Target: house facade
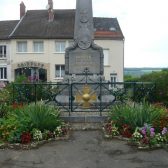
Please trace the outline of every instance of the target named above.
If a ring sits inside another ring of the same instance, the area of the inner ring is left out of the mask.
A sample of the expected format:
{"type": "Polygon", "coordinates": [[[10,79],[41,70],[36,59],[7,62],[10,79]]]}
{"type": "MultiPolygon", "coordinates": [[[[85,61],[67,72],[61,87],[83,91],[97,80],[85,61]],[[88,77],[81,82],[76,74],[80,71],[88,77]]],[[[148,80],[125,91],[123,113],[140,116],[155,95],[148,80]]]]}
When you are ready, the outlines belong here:
{"type": "MultiPolygon", "coordinates": [[[[18,75],[25,74],[30,81],[58,82],[62,80],[64,76],[65,72],[65,49],[73,43],[74,30],[75,16],[75,10],[55,10],[50,7],[54,5],[51,0],[48,0],[49,9],[43,10],[29,10],[26,12],[24,3],[22,2],[20,5],[20,20],[8,21],[0,21],[0,81],[6,81],[10,82],[15,80],[18,75]]],[[[123,82],[124,57],[124,37],[121,30],[117,18],[106,18],[94,17],[94,31],[95,43],[103,48],[104,56],[104,73],[105,79],[114,82],[123,82]]]]}

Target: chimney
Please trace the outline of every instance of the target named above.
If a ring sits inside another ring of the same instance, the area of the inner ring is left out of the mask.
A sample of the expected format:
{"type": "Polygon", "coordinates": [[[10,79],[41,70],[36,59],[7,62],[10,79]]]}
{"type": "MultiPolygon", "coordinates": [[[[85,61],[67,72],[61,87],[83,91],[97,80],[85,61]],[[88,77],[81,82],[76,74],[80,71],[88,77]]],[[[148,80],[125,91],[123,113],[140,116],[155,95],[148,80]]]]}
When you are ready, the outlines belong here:
{"type": "Polygon", "coordinates": [[[20,19],[24,16],[26,11],[25,12],[26,7],[23,2],[23,0],[20,4],[20,19]]]}
{"type": "Polygon", "coordinates": [[[48,0],[48,4],[47,7],[48,5],[48,10],[49,22],[52,22],[54,19],[53,4],[53,1],[52,0],[48,0]]]}

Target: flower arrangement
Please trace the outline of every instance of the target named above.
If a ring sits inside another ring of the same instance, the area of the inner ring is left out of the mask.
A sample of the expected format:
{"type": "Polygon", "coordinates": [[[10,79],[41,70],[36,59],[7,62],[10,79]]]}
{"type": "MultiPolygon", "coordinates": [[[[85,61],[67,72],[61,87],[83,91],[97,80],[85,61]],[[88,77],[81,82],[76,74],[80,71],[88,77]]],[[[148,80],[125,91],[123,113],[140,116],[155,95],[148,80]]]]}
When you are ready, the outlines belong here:
{"type": "Polygon", "coordinates": [[[140,128],[136,128],[136,129],[132,136],[131,141],[135,142],[137,144],[141,147],[147,146],[152,147],[156,147],[160,146],[159,147],[164,144],[167,144],[168,142],[168,130],[165,126],[160,133],[157,133],[155,130],[155,128],[147,124],[145,124],[144,127],[140,128]]]}
{"type": "Polygon", "coordinates": [[[164,127],[161,133],[165,143],[168,143],[168,128],[164,127]]]}
{"type": "Polygon", "coordinates": [[[32,131],[33,140],[38,141],[42,140],[43,139],[42,132],[38,129],[34,128],[32,131]]]}
{"type": "Polygon", "coordinates": [[[132,140],[136,142],[139,142],[143,137],[143,136],[140,132],[138,128],[136,128],[136,129],[132,136],[132,140]]]}
{"type": "Polygon", "coordinates": [[[132,137],[132,133],[131,128],[129,125],[125,124],[123,124],[122,127],[121,131],[120,131],[122,136],[126,138],[131,138],[132,137]]]}
{"type": "Polygon", "coordinates": [[[59,137],[63,136],[67,134],[68,130],[65,125],[60,126],[56,127],[56,130],[55,128],[54,133],[55,137],[59,137]]]}
{"type": "Polygon", "coordinates": [[[21,136],[21,143],[23,144],[27,144],[31,142],[31,134],[28,132],[23,132],[21,136]]]}
{"type": "Polygon", "coordinates": [[[46,140],[51,139],[49,138],[54,138],[54,133],[49,130],[44,130],[43,134],[42,135],[43,139],[46,140]]]}
{"type": "Polygon", "coordinates": [[[120,135],[119,134],[118,128],[117,128],[113,122],[112,120],[111,122],[107,123],[103,126],[103,130],[105,134],[106,137],[112,137],[120,135]]]}

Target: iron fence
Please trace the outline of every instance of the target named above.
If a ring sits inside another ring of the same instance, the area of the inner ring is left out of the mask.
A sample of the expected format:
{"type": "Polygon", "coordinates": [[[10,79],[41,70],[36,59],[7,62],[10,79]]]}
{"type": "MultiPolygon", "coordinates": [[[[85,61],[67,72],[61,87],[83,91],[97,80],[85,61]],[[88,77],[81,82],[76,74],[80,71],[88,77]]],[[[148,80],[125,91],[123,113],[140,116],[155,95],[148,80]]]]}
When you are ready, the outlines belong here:
{"type": "Polygon", "coordinates": [[[66,83],[37,83],[13,84],[13,102],[20,103],[30,103],[34,102],[35,104],[39,101],[43,101],[47,104],[52,104],[58,106],[62,111],[73,112],[77,111],[78,112],[82,112],[95,111],[102,112],[108,110],[108,108],[115,104],[131,102],[142,102],[143,100],[147,101],[152,102],[154,97],[155,91],[155,84],[148,82],[117,82],[113,83],[109,82],[101,82],[97,83],[70,83],[72,84],[66,83]]]}

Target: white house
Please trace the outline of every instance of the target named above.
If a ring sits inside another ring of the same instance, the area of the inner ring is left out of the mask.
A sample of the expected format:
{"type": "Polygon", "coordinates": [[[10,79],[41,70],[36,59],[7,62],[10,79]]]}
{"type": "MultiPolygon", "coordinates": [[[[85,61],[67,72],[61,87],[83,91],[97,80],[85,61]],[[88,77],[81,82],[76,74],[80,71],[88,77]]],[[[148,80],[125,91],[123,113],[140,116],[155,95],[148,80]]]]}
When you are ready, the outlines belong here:
{"type": "MultiPolygon", "coordinates": [[[[17,75],[25,74],[30,80],[36,80],[56,82],[63,79],[65,68],[65,61],[64,57],[65,53],[65,48],[69,46],[73,41],[74,30],[75,14],[75,10],[71,9],[67,10],[52,10],[48,9],[42,10],[25,10],[25,6],[23,2],[20,5],[20,20],[6,21],[0,21],[0,81],[7,81],[9,82],[14,81],[17,75]]],[[[102,47],[104,52],[104,75],[106,80],[122,82],[123,80],[124,58],[124,37],[118,22],[117,18],[108,18],[94,17],[94,27],[95,43],[102,47]]],[[[52,3],[52,0],[48,0],[48,3],[52,3]]]]}

